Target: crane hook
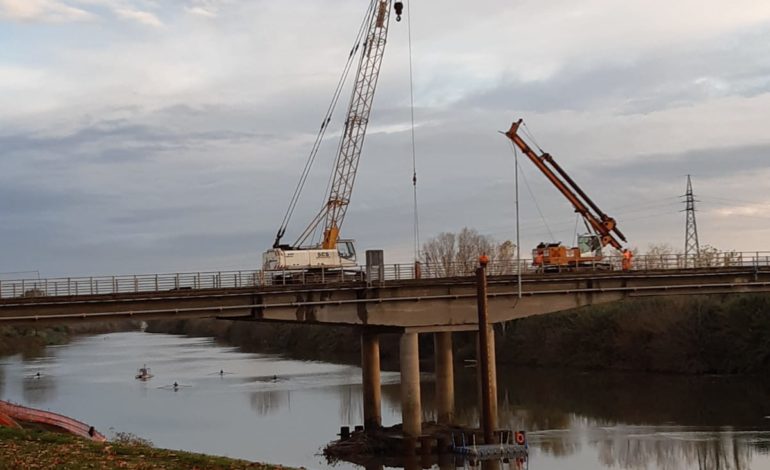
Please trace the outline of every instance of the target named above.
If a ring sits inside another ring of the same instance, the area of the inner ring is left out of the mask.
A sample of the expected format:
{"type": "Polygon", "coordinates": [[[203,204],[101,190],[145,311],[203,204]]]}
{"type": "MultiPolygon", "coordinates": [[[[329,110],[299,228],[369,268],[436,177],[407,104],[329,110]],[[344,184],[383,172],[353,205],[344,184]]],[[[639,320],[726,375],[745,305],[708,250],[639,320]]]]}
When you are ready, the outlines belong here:
{"type": "Polygon", "coordinates": [[[396,13],[396,21],[399,22],[401,21],[401,17],[403,13],[404,4],[400,1],[396,1],[394,4],[394,8],[396,13]]]}

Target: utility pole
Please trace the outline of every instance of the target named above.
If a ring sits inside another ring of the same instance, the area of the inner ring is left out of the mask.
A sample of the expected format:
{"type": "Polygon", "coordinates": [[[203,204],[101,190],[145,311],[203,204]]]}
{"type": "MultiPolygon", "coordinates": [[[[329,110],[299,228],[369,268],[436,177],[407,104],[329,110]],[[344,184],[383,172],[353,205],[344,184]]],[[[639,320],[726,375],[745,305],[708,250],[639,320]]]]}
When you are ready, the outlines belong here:
{"type": "Polygon", "coordinates": [[[691,176],[687,174],[687,188],[685,196],[686,211],[685,255],[685,268],[687,268],[692,260],[692,267],[696,267],[699,256],[699,245],[697,228],[695,212],[696,212],[695,205],[696,200],[692,189],[691,176]]]}

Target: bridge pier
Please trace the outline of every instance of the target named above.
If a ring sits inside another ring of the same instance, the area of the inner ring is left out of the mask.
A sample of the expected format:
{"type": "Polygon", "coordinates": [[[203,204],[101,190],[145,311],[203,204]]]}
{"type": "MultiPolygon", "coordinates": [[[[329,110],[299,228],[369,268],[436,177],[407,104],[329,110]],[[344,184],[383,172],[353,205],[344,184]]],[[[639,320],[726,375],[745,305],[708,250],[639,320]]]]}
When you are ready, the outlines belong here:
{"type": "Polygon", "coordinates": [[[367,431],[372,431],[381,427],[381,388],[380,365],[380,350],[379,335],[375,333],[364,331],[361,335],[361,355],[363,394],[364,422],[364,429],[367,431]]]}
{"type": "Polygon", "coordinates": [[[400,360],[402,413],[403,431],[405,437],[416,438],[422,434],[422,415],[420,389],[419,346],[417,333],[403,333],[400,340],[400,360]]]}
{"type": "Polygon", "coordinates": [[[435,332],[434,337],[436,388],[436,417],[438,423],[448,425],[453,423],[454,419],[454,382],[453,363],[452,332],[435,332]]]}

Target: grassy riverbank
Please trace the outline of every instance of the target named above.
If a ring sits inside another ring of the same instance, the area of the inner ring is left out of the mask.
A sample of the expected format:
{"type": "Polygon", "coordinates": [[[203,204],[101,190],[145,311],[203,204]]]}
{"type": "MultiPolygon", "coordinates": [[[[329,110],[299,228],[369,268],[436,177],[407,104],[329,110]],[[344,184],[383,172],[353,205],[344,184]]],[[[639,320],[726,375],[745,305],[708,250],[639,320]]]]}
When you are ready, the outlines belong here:
{"type": "Polygon", "coordinates": [[[510,323],[500,334],[498,353],[500,362],[531,366],[566,367],[576,369],[605,369],[698,374],[749,374],[766,375],[770,370],[770,296],[746,295],[747,296],[679,297],[627,301],[592,307],[557,315],[549,315],[510,323]]]}
{"type": "Polygon", "coordinates": [[[0,356],[15,354],[33,355],[37,354],[47,346],[53,345],[66,344],[75,336],[81,334],[99,334],[103,333],[134,330],[139,328],[139,322],[130,321],[124,322],[108,322],[73,324],[64,326],[45,327],[23,326],[6,326],[0,327],[0,356]]]}
{"type": "MultiPolygon", "coordinates": [[[[568,367],[574,369],[604,369],[693,374],[770,374],[770,295],[733,296],[673,297],[624,301],[566,312],[527,318],[496,326],[498,363],[542,367],[568,367]]],[[[153,321],[147,331],[213,337],[247,351],[279,353],[296,358],[358,363],[360,351],[359,337],[353,328],[312,325],[230,322],[222,320],[153,321]]],[[[398,360],[398,337],[384,334],[381,341],[383,367],[394,369],[398,360]]],[[[475,335],[457,333],[455,337],[455,359],[459,361],[475,356],[475,335]]],[[[433,347],[431,335],[421,335],[421,355],[427,366],[431,361],[433,347]]]]}
{"type": "Polygon", "coordinates": [[[278,469],[284,467],[185,452],[159,449],[147,446],[112,442],[104,443],[97,443],[66,435],[35,431],[0,428],[0,468],[15,468],[24,469],[41,468],[74,469],[96,468],[103,469],[162,469],[166,470],[217,469],[278,469]]]}

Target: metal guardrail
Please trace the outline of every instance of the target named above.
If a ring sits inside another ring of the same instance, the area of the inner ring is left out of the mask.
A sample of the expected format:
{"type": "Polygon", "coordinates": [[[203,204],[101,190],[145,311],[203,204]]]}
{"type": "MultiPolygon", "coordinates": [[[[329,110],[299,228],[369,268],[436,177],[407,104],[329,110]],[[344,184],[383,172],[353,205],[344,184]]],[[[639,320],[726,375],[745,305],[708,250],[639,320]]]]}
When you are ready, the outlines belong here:
{"type": "MultiPolygon", "coordinates": [[[[97,295],[129,293],[258,287],[289,285],[335,284],[364,281],[366,268],[362,266],[356,269],[324,269],[317,272],[252,270],[182,273],[34,279],[0,280],[0,299],[26,297],[97,295]]],[[[682,255],[639,255],[634,257],[631,270],[638,271],[697,269],[723,267],[770,267],[770,252],[727,252],[704,256],[686,258],[682,255]]],[[[422,263],[418,264],[391,264],[382,266],[381,277],[383,281],[395,280],[432,279],[473,276],[477,265],[473,263],[422,263]]],[[[492,262],[486,267],[490,276],[525,274],[531,274],[541,272],[622,270],[622,257],[610,255],[599,262],[557,267],[549,266],[545,268],[533,266],[532,260],[492,262]]]]}

